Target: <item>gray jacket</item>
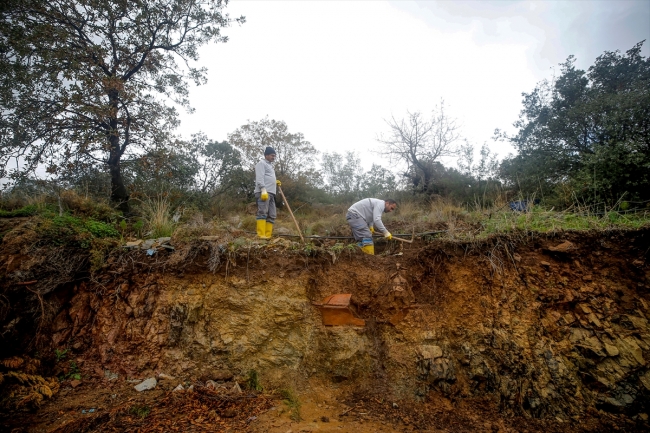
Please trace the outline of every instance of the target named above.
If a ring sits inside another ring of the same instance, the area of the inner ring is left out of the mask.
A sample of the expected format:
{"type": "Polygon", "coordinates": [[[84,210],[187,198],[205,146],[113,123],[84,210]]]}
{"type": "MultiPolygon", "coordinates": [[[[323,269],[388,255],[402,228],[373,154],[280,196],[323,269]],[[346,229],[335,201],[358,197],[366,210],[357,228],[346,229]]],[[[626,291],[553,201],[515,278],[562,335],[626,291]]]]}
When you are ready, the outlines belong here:
{"type": "Polygon", "coordinates": [[[388,232],[382,222],[381,217],[385,210],[385,201],[383,200],[372,198],[366,198],[357,202],[350,207],[347,211],[362,217],[370,227],[374,226],[381,234],[388,232]]]}
{"type": "Polygon", "coordinates": [[[267,159],[262,159],[256,164],[255,169],[255,186],[254,193],[260,193],[262,188],[266,189],[268,193],[276,194],[276,179],[274,169],[271,163],[266,160],[267,159]]]}

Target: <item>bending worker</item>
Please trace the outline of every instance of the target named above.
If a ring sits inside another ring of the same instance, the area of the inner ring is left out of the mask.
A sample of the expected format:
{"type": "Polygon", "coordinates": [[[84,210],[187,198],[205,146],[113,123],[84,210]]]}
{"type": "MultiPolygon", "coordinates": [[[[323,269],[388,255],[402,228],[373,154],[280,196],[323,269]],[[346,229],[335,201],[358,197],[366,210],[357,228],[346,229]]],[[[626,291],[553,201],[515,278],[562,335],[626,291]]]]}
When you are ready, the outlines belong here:
{"type": "Polygon", "coordinates": [[[374,255],[374,246],[372,236],[376,228],[388,240],[392,239],[392,235],[384,226],[381,219],[382,213],[392,212],[397,206],[396,200],[390,199],[383,200],[372,198],[366,198],[357,202],[350,207],[347,212],[346,219],[351,228],[354,237],[364,253],[374,255]]]}
{"type": "Polygon", "coordinates": [[[256,216],[257,223],[256,227],[258,237],[262,239],[267,239],[271,238],[274,223],[277,215],[275,198],[276,192],[276,186],[282,185],[280,181],[276,179],[274,169],[272,164],[275,160],[276,155],[275,150],[271,147],[266,147],[264,154],[264,158],[257,163],[255,167],[255,189],[254,191],[258,208],[256,216]]]}

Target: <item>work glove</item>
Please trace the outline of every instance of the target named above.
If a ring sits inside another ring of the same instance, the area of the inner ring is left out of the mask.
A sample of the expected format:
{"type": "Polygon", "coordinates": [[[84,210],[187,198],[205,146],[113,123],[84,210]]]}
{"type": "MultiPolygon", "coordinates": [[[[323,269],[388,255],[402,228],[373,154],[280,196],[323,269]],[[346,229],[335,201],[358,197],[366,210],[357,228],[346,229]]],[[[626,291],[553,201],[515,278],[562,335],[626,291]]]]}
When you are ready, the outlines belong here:
{"type": "Polygon", "coordinates": [[[386,240],[391,240],[392,238],[392,234],[390,232],[386,231],[384,234],[384,238],[388,239],[386,240]]]}
{"type": "Polygon", "coordinates": [[[263,201],[267,201],[268,199],[268,194],[266,189],[264,188],[261,189],[260,199],[263,201]]]}
{"type": "Polygon", "coordinates": [[[281,186],[281,181],[280,180],[276,180],[276,185],[281,186]]]}
{"type": "Polygon", "coordinates": [[[373,226],[370,226],[369,229],[372,235],[373,233],[374,235],[375,231],[373,226]]]}

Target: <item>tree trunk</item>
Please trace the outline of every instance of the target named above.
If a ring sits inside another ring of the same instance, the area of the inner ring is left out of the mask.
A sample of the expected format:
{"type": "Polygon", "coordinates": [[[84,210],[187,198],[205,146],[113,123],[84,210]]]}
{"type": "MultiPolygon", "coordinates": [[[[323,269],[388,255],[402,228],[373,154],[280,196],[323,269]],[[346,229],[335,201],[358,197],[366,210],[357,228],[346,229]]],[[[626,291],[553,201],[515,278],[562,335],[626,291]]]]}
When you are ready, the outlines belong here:
{"type": "Polygon", "coordinates": [[[113,109],[114,116],[110,118],[109,123],[111,129],[108,136],[110,146],[109,151],[108,166],[111,177],[111,200],[113,204],[118,210],[122,211],[125,216],[129,214],[130,210],[129,205],[129,194],[124,184],[121,169],[120,162],[122,154],[122,150],[120,147],[120,139],[117,127],[118,127],[117,110],[118,112],[118,92],[112,89],[109,93],[109,102],[113,109]]]}
{"type": "Polygon", "coordinates": [[[123,212],[125,216],[128,215],[130,210],[129,205],[129,195],[123,181],[123,178],[121,172],[119,152],[115,155],[111,152],[108,163],[110,175],[111,175],[111,200],[117,209],[123,212]]]}

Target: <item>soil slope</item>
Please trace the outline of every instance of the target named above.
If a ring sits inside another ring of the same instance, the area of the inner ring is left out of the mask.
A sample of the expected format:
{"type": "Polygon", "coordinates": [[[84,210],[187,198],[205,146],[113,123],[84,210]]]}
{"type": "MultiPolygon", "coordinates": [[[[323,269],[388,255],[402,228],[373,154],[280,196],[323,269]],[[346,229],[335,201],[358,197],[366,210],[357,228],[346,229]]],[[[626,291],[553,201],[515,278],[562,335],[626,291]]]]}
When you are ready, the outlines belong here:
{"type": "MultiPolygon", "coordinates": [[[[361,431],[364,419],[369,431],[416,429],[435,431],[594,431],[647,429],[650,394],[650,231],[503,235],[479,242],[441,242],[383,245],[383,255],[369,257],[348,248],[305,247],[282,239],[235,249],[227,243],[201,241],[149,256],[143,251],[112,252],[102,270],[89,275],[86,262],[61,249],[41,249],[38,258],[25,245],[30,231],[22,225],[4,238],[0,254],[3,292],[9,306],[2,308],[3,358],[38,350],[44,375],[69,375],[69,364],[51,359],[55,349],[68,349],[83,377],[79,389],[62,382],[60,392],[34,413],[4,419],[5,426],[33,431],[108,431],[147,431],[144,424],[117,428],[106,414],[142,397],[128,380],[143,379],[162,373],[173,376],[147,395],[154,410],[178,383],[203,388],[210,379],[228,389],[235,381],[243,386],[251,369],[257,371],[270,399],[279,398],[279,389],[294,389],[303,402],[302,430],[361,431]],[[318,301],[337,293],[351,293],[355,315],[366,320],[366,326],[323,326],[318,301]],[[76,408],[91,395],[100,402],[105,417],[89,428],[78,416],[55,414],[66,401],[76,408]],[[52,263],[52,257],[61,257],[64,263],[52,263]]],[[[286,432],[292,422],[288,405],[276,402],[254,406],[244,424],[233,424],[223,429],[286,432]]]]}

